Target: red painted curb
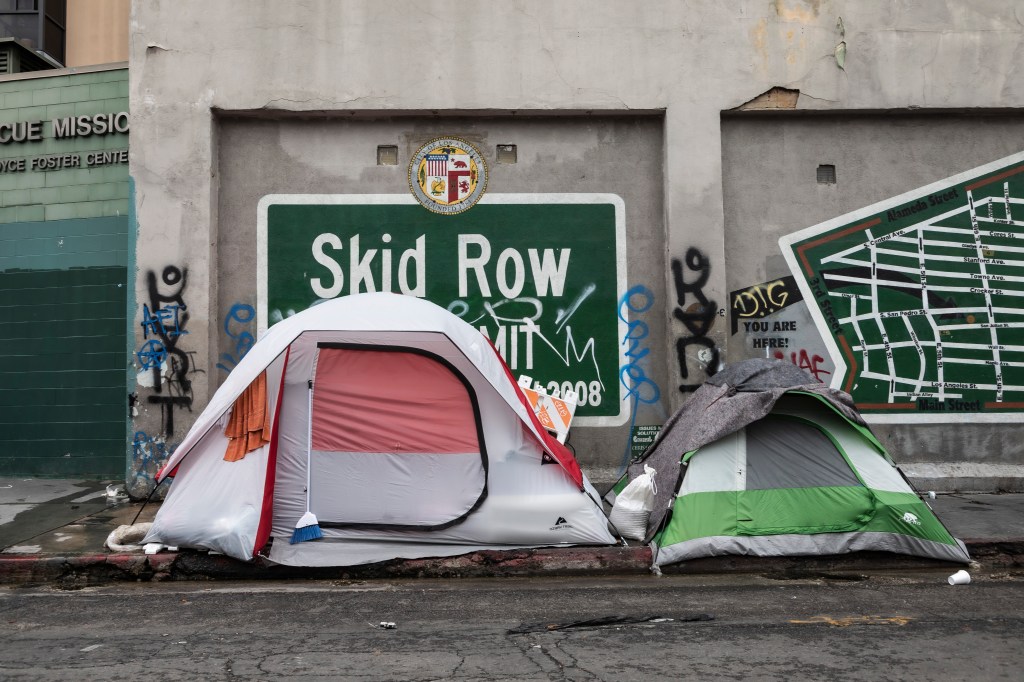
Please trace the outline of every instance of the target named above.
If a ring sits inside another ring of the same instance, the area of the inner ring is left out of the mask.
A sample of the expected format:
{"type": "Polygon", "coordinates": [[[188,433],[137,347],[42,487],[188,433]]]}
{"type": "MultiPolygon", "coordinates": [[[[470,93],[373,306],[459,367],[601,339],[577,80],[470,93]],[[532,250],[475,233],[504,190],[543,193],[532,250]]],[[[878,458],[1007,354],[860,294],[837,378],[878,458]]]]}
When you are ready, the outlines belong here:
{"type": "MultiPolygon", "coordinates": [[[[650,573],[651,551],[645,546],[613,547],[563,547],[532,549],[478,551],[454,557],[391,561],[352,567],[293,567],[273,565],[261,560],[246,563],[226,556],[193,551],[164,552],[153,555],[96,553],[70,556],[0,554],[0,584],[58,583],[71,587],[126,581],[268,579],[378,579],[616,575],[641,575],[650,573]]],[[[709,557],[663,568],[666,574],[707,574],[840,572],[845,571],[945,569],[955,564],[901,555],[867,552],[826,557],[747,557],[737,556],[709,557]]],[[[988,566],[1015,567],[1024,566],[1024,539],[990,540],[970,539],[965,542],[972,557],[988,566]]]]}

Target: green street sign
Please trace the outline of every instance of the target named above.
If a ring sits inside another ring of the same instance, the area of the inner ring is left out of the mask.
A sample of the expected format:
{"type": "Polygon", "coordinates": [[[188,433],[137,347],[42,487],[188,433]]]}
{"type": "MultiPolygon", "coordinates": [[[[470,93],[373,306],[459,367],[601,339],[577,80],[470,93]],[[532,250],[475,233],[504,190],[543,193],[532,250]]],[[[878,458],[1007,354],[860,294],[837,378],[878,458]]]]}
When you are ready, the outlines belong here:
{"type": "Polygon", "coordinates": [[[625,423],[629,409],[618,374],[620,346],[626,327],[616,313],[619,294],[625,290],[624,206],[619,196],[603,194],[487,194],[469,211],[446,216],[423,209],[410,195],[269,195],[260,200],[258,216],[258,324],[260,333],[274,323],[326,299],[370,291],[389,291],[428,299],[464,319],[492,340],[516,377],[527,375],[551,392],[573,390],[580,400],[573,426],[607,426],[625,423]]]}
{"type": "Polygon", "coordinates": [[[1024,408],[1024,156],[1023,152],[787,236],[779,243],[836,365],[832,386],[850,392],[863,414],[875,422],[1020,421],[1024,408]]]}

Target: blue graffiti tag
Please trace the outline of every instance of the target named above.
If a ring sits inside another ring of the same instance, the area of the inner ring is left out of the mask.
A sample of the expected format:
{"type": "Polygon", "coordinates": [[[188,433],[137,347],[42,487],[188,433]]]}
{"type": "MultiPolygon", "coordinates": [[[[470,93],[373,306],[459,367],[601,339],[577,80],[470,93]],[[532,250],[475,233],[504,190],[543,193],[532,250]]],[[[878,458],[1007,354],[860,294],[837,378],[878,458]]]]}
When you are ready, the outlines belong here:
{"type": "Polygon", "coordinates": [[[168,453],[164,442],[155,440],[143,431],[139,431],[134,434],[132,443],[133,447],[133,454],[139,471],[144,471],[147,465],[161,462],[165,460],[168,453]]]}
{"type": "Polygon", "coordinates": [[[628,320],[624,312],[623,307],[634,313],[643,313],[650,309],[654,302],[654,294],[644,286],[638,285],[627,291],[619,301],[618,317],[627,324],[627,332],[621,343],[628,346],[624,354],[630,361],[620,368],[620,380],[627,389],[626,400],[634,398],[636,402],[647,404],[657,403],[660,398],[660,389],[654,381],[647,377],[644,369],[638,362],[650,353],[650,348],[640,346],[649,335],[649,327],[643,320],[628,320]],[[639,305],[634,304],[634,297],[640,297],[642,301],[639,305]]]}
{"type": "Polygon", "coordinates": [[[189,333],[180,326],[178,312],[181,306],[177,305],[170,305],[150,311],[148,305],[143,304],[143,320],[141,324],[146,339],[151,335],[165,337],[174,337],[189,333]]]}
{"type": "MultiPolygon", "coordinates": [[[[627,324],[627,331],[621,342],[626,346],[624,355],[629,361],[620,368],[620,381],[627,390],[625,400],[632,400],[630,426],[630,434],[632,434],[639,404],[656,404],[660,399],[660,389],[656,382],[648,377],[640,361],[650,353],[650,349],[643,343],[649,335],[649,326],[642,320],[628,320],[627,312],[637,314],[647,312],[654,304],[654,293],[642,285],[637,285],[628,290],[619,300],[618,318],[627,324]]],[[[627,465],[630,453],[630,443],[628,439],[622,465],[623,470],[627,465]]]]}
{"type": "Polygon", "coordinates": [[[235,340],[234,355],[227,353],[221,353],[221,360],[231,365],[229,366],[218,362],[217,367],[229,373],[251,349],[255,343],[255,338],[248,330],[233,331],[233,322],[237,322],[241,326],[248,326],[255,318],[255,307],[245,304],[237,303],[232,306],[224,322],[224,330],[228,337],[235,340]]]}
{"type": "Polygon", "coordinates": [[[132,442],[134,466],[134,480],[138,483],[144,482],[149,483],[158,471],[174,452],[176,445],[169,446],[161,439],[155,439],[143,431],[138,431],[134,434],[132,442]]]}
{"type": "Polygon", "coordinates": [[[167,357],[167,351],[162,342],[154,339],[146,342],[140,349],[137,354],[142,370],[161,368],[167,357]]]}

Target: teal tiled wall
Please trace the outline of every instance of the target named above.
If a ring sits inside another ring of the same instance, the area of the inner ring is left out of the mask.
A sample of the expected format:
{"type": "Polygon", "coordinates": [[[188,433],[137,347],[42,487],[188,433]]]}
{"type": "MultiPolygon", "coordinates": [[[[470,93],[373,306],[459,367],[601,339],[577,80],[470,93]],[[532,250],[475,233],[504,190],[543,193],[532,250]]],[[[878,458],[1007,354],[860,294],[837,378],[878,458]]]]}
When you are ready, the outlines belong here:
{"type": "Polygon", "coordinates": [[[26,171],[0,173],[0,474],[51,477],[122,477],[125,470],[128,347],[129,179],[127,163],[85,167],[89,153],[128,149],[128,134],[55,139],[51,130],[51,119],[122,112],[128,110],[128,72],[120,69],[0,81],[0,124],[44,120],[42,141],[0,144],[0,159],[26,159],[26,171]],[[83,167],[44,171],[30,169],[31,159],[56,154],[77,156],[83,167]]]}

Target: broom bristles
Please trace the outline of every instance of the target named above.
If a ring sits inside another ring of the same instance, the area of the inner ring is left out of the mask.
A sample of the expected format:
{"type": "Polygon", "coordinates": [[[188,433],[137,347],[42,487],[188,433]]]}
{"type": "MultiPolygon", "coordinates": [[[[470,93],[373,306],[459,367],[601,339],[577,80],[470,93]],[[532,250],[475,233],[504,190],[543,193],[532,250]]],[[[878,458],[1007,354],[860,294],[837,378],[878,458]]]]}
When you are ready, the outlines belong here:
{"type": "Polygon", "coordinates": [[[291,544],[319,539],[323,537],[318,521],[315,515],[307,511],[301,518],[297,524],[290,541],[291,544]]]}

